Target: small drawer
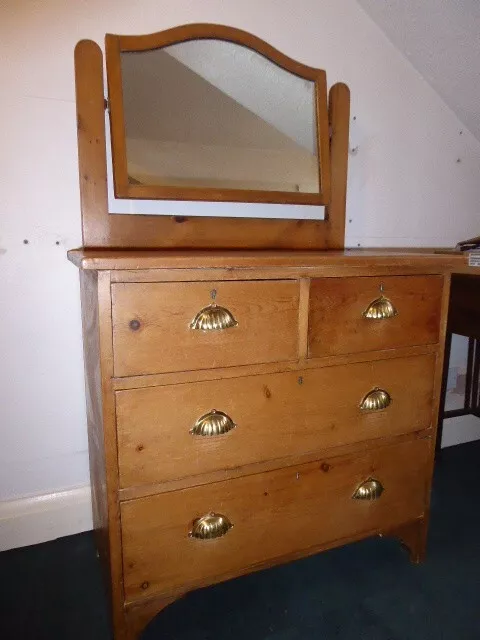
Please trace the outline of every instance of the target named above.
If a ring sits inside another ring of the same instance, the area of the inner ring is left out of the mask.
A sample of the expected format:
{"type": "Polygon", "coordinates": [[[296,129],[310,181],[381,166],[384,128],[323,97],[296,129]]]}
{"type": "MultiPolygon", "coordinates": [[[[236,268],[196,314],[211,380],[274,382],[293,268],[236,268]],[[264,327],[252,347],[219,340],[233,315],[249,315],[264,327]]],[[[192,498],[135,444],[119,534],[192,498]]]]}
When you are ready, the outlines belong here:
{"type": "Polygon", "coordinates": [[[240,478],[125,502],[121,504],[125,600],[131,601],[168,591],[183,590],[235,576],[262,564],[280,560],[295,552],[301,553],[311,549],[356,536],[390,529],[422,516],[425,508],[429,462],[431,458],[431,440],[414,440],[365,452],[360,457],[357,453],[240,478]]]}
{"type": "Polygon", "coordinates": [[[179,283],[121,283],[112,285],[114,372],[116,377],[234,366],[239,365],[295,360],[298,356],[298,309],[299,287],[298,281],[276,281],[197,282],[179,283]]]}
{"type": "Polygon", "coordinates": [[[116,392],[119,474],[121,488],[172,480],[272,460],[278,460],[355,442],[395,436],[428,428],[431,420],[435,355],[425,355],[299,371],[121,391],[116,392]]]}
{"type": "Polygon", "coordinates": [[[309,357],[321,357],[436,343],[439,339],[439,331],[443,282],[443,276],[395,276],[391,277],[359,277],[314,279],[311,283],[309,321],[309,357]]]}

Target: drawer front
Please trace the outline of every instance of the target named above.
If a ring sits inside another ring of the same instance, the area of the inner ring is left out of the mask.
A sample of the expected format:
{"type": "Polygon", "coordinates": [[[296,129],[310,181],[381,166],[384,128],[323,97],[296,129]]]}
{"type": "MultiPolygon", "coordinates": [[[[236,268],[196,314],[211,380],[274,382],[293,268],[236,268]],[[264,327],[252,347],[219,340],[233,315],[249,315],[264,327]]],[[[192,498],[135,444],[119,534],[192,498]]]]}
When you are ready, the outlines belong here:
{"type": "Polygon", "coordinates": [[[120,391],[116,393],[116,400],[120,481],[122,487],[165,481],[268,460],[279,459],[363,440],[393,436],[430,427],[435,356],[427,355],[292,372],[120,391]],[[377,388],[387,392],[385,397],[377,388]]]}
{"type": "Polygon", "coordinates": [[[299,281],[253,281],[223,282],[154,283],[121,283],[112,285],[114,363],[115,376],[124,376],[201,369],[270,362],[295,360],[298,356],[298,309],[299,281]]]}
{"type": "Polygon", "coordinates": [[[389,529],[421,516],[425,507],[429,461],[431,457],[431,440],[416,440],[373,450],[361,455],[355,454],[149,497],[123,503],[121,507],[125,594],[128,601],[169,590],[186,590],[194,586],[230,577],[289,554],[350,537],[389,529]],[[382,484],[383,492],[376,500],[354,499],[354,494],[366,481],[363,494],[372,495],[373,480],[382,484]],[[217,538],[203,539],[189,536],[189,532],[202,536],[209,534],[217,538]],[[212,513],[211,523],[198,520],[212,513]]]}
{"type": "Polygon", "coordinates": [[[435,343],[439,341],[439,331],[443,282],[443,276],[395,276],[391,277],[365,277],[313,279],[311,283],[309,320],[309,357],[315,357],[353,353],[435,343]]]}

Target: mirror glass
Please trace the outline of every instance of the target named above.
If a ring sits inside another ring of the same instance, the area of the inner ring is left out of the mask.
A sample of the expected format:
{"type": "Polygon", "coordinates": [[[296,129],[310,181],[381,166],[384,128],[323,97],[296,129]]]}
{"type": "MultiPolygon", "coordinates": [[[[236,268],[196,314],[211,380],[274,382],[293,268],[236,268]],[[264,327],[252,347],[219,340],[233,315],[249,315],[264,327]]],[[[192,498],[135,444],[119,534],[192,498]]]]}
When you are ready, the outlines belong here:
{"type": "Polygon", "coordinates": [[[320,192],[319,175],[315,83],[290,73],[251,49],[231,42],[213,39],[200,39],[179,43],[149,52],[121,52],[121,68],[128,180],[131,185],[144,185],[315,193],[320,192]]]}

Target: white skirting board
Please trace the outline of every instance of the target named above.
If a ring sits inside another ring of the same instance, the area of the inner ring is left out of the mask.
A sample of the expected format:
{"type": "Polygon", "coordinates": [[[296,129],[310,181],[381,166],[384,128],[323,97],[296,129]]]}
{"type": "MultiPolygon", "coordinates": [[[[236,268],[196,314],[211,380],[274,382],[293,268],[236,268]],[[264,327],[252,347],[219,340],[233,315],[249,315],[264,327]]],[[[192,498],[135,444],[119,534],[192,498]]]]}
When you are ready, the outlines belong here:
{"type": "Polygon", "coordinates": [[[92,530],[91,494],[89,485],[82,487],[43,495],[24,498],[0,503],[0,551],[41,543],[61,537],[92,530]]]}
{"type": "MultiPolygon", "coordinates": [[[[0,551],[41,543],[61,537],[87,531],[92,529],[91,500],[90,486],[85,486],[64,491],[5,502],[0,502],[0,551]]],[[[474,440],[480,439],[480,419],[470,415],[445,420],[443,429],[442,448],[474,440]]]]}
{"type": "Polygon", "coordinates": [[[466,415],[445,419],[443,425],[442,440],[441,444],[442,448],[464,443],[471,441],[480,439],[480,419],[472,415],[466,415]]]}

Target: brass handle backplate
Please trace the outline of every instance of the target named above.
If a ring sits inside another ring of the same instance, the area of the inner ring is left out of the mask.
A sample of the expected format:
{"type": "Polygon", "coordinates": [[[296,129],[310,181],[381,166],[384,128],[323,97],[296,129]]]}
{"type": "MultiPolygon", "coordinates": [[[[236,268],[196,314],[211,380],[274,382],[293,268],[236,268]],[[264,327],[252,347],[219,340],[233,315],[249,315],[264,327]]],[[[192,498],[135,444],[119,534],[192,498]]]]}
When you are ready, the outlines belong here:
{"type": "Polygon", "coordinates": [[[238,326],[238,323],[231,312],[224,307],[212,303],[199,311],[195,316],[189,325],[191,329],[203,331],[219,331],[238,326]]]}
{"type": "Polygon", "coordinates": [[[380,320],[385,319],[392,318],[399,314],[393,303],[389,299],[382,295],[370,303],[362,315],[368,319],[380,320]]]}
{"type": "Polygon", "coordinates": [[[192,528],[188,535],[192,538],[203,540],[219,538],[225,535],[233,526],[233,525],[227,517],[221,514],[209,513],[195,520],[194,520],[192,528]]]}
{"type": "Polygon", "coordinates": [[[232,430],[237,426],[231,418],[224,412],[213,409],[213,410],[205,414],[198,418],[194,425],[190,430],[191,435],[206,436],[216,436],[225,434],[232,430]]]}
{"type": "Polygon", "coordinates": [[[358,500],[372,501],[376,500],[380,497],[384,490],[384,488],[381,483],[377,480],[373,478],[369,478],[369,479],[362,483],[355,491],[352,498],[358,500]]]}
{"type": "Polygon", "coordinates": [[[375,388],[367,394],[362,400],[360,404],[360,410],[367,412],[374,412],[381,411],[385,409],[392,403],[392,399],[390,395],[385,389],[375,388]]]}

